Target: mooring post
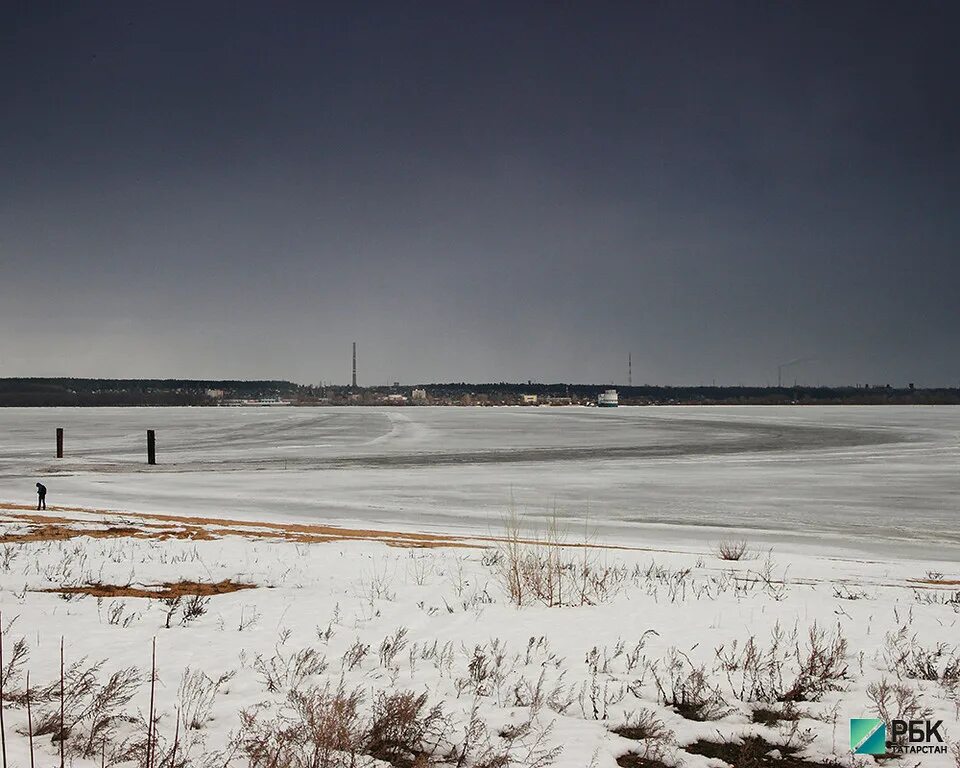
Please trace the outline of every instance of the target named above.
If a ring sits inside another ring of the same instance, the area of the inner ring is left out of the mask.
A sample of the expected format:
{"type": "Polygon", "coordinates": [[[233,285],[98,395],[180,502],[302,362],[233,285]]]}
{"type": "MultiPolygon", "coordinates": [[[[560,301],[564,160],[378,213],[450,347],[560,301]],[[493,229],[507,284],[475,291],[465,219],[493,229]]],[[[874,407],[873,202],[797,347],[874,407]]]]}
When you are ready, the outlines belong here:
{"type": "Polygon", "coordinates": [[[151,429],[147,430],[147,459],[149,465],[156,465],[155,437],[155,431],[151,429]]]}
{"type": "Polygon", "coordinates": [[[56,456],[59,460],[63,458],[63,437],[64,431],[62,427],[58,427],[56,430],[56,456]]]}

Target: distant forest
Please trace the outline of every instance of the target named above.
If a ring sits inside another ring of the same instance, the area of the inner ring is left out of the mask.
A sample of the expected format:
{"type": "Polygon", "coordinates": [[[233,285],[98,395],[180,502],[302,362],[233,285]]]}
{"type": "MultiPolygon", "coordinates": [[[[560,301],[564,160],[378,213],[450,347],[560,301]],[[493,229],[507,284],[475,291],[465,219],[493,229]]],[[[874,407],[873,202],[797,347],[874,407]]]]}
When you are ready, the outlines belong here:
{"type": "MultiPolygon", "coordinates": [[[[371,405],[386,402],[390,394],[410,395],[412,386],[386,386],[351,388],[346,386],[312,387],[281,380],[255,381],[224,380],[33,378],[0,378],[0,407],[104,406],[213,406],[234,400],[282,399],[296,405],[371,405]]],[[[960,404],[960,388],[922,389],[862,385],[846,387],[811,387],[617,386],[620,403],[630,405],[711,404],[960,404]]],[[[509,383],[474,384],[456,383],[415,385],[428,393],[426,403],[438,405],[494,405],[519,403],[522,395],[537,395],[541,403],[592,403],[608,385],[509,383]]]]}
{"type": "Polygon", "coordinates": [[[574,401],[594,401],[603,390],[612,388],[617,390],[620,404],[701,404],[705,405],[724,404],[960,404],[960,388],[921,389],[912,387],[897,389],[887,385],[834,387],[671,386],[638,386],[528,383],[524,384],[485,384],[451,383],[424,385],[432,397],[453,399],[469,395],[485,397],[491,400],[511,395],[534,394],[544,401],[570,399],[574,401]]]}
{"type": "Polygon", "coordinates": [[[179,406],[216,404],[208,393],[222,390],[226,396],[241,398],[257,398],[282,396],[293,397],[299,389],[297,385],[284,381],[221,381],[162,379],[91,379],[69,378],[0,378],[0,407],[87,406],[179,406]]]}

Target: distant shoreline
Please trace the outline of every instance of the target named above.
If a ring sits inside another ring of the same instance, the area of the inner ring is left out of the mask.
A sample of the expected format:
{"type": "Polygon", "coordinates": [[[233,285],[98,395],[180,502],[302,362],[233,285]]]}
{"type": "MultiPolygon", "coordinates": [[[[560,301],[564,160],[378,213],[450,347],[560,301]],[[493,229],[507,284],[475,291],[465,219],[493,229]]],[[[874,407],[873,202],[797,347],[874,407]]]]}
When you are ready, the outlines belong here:
{"type": "MultiPolygon", "coordinates": [[[[529,383],[443,383],[356,387],[341,385],[303,385],[283,380],[134,379],[32,378],[0,378],[0,407],[169,407],[186,406],[217,407],[378,406],[524,406],[595,405],[599,394],[612,386],[608,384],[529,383]]],[[[837,387],[803,386],[786,387],[754,386],[613,386],[618,392],[621,405],[960,405],[960,388],[928,388],[868,384],[837,387]]]]}

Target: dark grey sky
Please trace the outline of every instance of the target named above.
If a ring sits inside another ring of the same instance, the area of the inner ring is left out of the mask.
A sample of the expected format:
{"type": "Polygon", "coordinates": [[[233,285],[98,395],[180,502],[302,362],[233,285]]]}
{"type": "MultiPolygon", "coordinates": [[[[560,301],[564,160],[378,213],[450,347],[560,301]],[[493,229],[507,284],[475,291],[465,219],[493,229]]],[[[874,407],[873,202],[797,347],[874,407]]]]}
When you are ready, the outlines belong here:
{"type": "Polygon", "coordinates": [[[470,380],[625,381],[627,352],[633,352],[634,383],[775,383],[777,363],[810,356],[784,375],[808,383],[885,382],[956,386],[960,378],[960,138],[958,3],[711,2],[558,3],[1,3],[0,48],[0,375],[283,377],[303,382],[348,381],[351,340],[360,344],[360,382],[470,380]]]}

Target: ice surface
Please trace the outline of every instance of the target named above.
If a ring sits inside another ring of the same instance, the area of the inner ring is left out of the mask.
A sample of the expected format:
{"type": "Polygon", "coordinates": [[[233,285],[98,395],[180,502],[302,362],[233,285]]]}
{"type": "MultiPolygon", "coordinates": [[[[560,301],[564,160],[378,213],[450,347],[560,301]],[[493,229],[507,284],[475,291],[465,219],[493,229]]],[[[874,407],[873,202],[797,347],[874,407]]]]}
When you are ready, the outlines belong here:
{"type": "Polygon", "coordinates": [[[530,518],[556,514],[578,530],[583,522],[602,539],[654,544],[696,542],[746,532],[751,540],[795,547],[831,547],[954,559],[960,552],[960,408],[956,407],[767,407],[527,408],[250,408],[0,409],[0,501],[29,502],[39,478],[49,487],[48,503],[136,511],[263,519],[304,519],[394,527],[478,531],[498,530],[509,507],[530,518]],[[158,467],[145,466],[145,429],[157,429],[158,467]],[[55,427],[65,427],[66,459],[54,459],[55,427]]]}

